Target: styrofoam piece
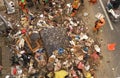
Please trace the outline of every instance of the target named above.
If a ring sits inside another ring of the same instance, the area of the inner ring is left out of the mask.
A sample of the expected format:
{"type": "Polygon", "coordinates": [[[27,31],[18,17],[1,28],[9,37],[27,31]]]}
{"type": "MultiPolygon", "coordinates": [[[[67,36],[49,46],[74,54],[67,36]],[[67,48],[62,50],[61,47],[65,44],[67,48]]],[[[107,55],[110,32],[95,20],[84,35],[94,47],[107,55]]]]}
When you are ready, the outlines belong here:
{"type": "Polygon", "coordinates": [[[102,51],[101,50],[99,46],[98,45],[94,45],[95,50],[98,52],[102,51]]]}

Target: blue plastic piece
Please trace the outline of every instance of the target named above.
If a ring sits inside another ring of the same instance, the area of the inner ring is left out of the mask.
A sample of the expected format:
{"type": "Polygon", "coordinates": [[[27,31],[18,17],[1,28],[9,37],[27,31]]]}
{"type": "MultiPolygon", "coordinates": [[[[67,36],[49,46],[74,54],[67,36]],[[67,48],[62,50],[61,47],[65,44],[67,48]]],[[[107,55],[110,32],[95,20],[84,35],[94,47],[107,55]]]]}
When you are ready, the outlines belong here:
{"type": "Polygon", "coordinates": [[[58,51],[59,54],[61,54],[65,51],[64,50],[63,48],[59,48],[58,51]]]}

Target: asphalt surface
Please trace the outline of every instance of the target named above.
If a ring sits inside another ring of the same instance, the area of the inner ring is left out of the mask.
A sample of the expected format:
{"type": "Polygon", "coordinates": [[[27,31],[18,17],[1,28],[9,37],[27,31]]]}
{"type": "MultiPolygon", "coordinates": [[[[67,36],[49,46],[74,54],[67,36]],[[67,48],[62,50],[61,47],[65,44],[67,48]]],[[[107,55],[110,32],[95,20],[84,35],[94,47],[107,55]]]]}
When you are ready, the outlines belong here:
{"type": "MultiPolygon", "coordinates": [[[[97,37],[97,41],[101,44],[101,52],[103,56],[103,58],[101,62],[100,67],[99,66],[96,76],[97,74],[97,78],[116,78],[120,77],[120,60],[119,62],[120,56],[119,58],[120,54],[120,51],[119,53],[120,47],[120,33],[119,35],[120,31],[120,22],[118,23],[111,22],[114,29],[115,30],[111,30],[111,28],[107,20],[106,15],[105,17],[106,23],[100,31],[99,34],[95,34],[91,32],[94,25],[95,19],[96,21],[95,14],[99,13],[98,12],[103,14],[105,15],[104,11],[103,10],[99,1],[99,0],[98,1],[97,3],[93,5],[94,4],[88,4],[87,6],[88,1],[85,0],[85,4],[86,2],[85,7],[87,8],[84,8],[85,12],[88,12],[89,14],[88,19],[89,19],[87,23],[88,23],[89,27],[89,31],[92,36],[96,39],[97,37]],[[115,50],[113,51],[109,51],[107,47],[108,44],[112,44],[110,43],[115,43],[116,45],[115,50]]],[[[107,0],[102,0],[104,5],[105,8],[106,6],[107,0]]]]}

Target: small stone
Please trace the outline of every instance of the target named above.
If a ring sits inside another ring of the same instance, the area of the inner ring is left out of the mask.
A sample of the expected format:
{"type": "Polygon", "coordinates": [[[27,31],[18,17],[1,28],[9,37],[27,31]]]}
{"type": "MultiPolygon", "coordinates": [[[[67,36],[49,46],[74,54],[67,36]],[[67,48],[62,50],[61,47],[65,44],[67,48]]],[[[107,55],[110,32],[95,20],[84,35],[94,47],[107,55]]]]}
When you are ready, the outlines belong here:
{"type": "Polygon", "coordinates": [[[113,71],[116,69],[112,68],[112,72],[113,71]]]}

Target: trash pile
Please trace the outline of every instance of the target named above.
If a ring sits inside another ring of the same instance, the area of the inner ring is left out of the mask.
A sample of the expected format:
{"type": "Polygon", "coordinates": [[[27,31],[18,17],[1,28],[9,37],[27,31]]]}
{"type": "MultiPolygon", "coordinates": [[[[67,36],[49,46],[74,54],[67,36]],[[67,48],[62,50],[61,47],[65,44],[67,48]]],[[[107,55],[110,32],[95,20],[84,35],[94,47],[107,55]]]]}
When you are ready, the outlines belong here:
{"type": "Polygon", "coordinates": [[[16,30],[12,30],[12,32],[10,32],[8,36],[12,39],[12,44],[8,44],[11,49],[12,57],[11,59],[12,63],[11,71],[11,75],[8,75],[18,78],[27,78],[31,77],[38,78],[82,78],[95,78],[95,72],[100,63],[100,58],[101,54],[100,45],[98,44],[90,37],[88,31],[87,33],[88,28],[85,24],[80,18],[76,17],[72,17],[70,16],[71,10],[71,3],[65,4],[64,0],[60,1],[56,0],[45,5],[44,11],[39,13],[36,15],[33,13],[29,12],[27,16],[25,15],[21,15],[20,24],[15,25],[17,26],[16,30]]]}

